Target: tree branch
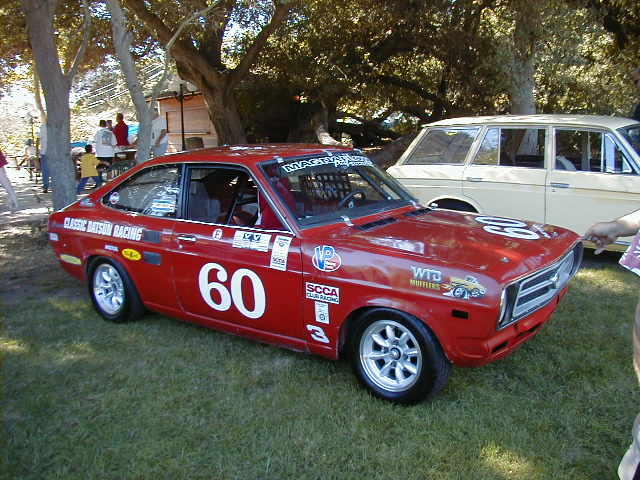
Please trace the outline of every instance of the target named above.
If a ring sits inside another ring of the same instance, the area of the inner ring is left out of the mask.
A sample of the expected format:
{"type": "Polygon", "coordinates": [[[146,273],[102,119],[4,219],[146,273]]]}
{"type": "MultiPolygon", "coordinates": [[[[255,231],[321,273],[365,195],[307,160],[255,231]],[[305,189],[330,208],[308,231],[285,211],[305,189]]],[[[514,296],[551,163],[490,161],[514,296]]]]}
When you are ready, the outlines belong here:
{"type": "Polygon", "coordinates": [[[83,24],[83,36],[82,41],[76,55],[70,68],[65,75],[70,79],[74,78],[80,65],[84,58],[90,38],[91,16],[87,0],[83,0],[84,19],[83,24]]]}
{"type": "Polygon", "coordinates": [[[294,2],[290,1],[285,1],[281,2],[276,2],[274,13],[269,23],[265,25],[245,54],[237,67],[233,69],[226,90],[231,91],[239,83],[241,79],[245,77],[250,68],[255,61],[258,54],[262,49],[271,34],[286,17],[294,2]]]}

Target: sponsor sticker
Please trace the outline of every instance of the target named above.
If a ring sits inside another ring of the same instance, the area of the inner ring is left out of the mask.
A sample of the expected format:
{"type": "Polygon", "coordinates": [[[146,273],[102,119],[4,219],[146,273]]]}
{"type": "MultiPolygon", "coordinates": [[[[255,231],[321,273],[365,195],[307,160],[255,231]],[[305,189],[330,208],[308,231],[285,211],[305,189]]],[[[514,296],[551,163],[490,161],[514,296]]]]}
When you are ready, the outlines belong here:
{"type": "Polygon", "coordinates": [[[63,261],[70,264],[77,265],[81,265],[82,263],[81,259],[75,256],[70,255],[66,254],[61,254],[59,258],[63,261]]]}
{"type": "Polygon", "coordinates": [[[119,203],[120,197],[118,192],[114,192],[109,196],[108,201],[109,203],[113,205],[119,203]]]}
{"type": "Polygon", "coordinates": [[[416,266],[411,266],[413,276],[410,282],[410,286],[434,290],[441,290],[443,278],[442,272],[438,270],[429,268],[416,266]]]}
{"type": "Polygon", "coordinates": [[[144,229],[141,227],[125,225],[113,224],[109,222],[97,221],[93,221],[86,219],[66,217],[63,223],[63,228],[69,230],[79,231],[117,238],[123,238],[121,239],[140,241],[143,235],[144,229]]]}
{"type": "Polygon", "coordinates": [[[487,291],[485,287],[479,283],[477,279],[470,275],[468,275],[462,278],[451,277],[448,283],[443,285],[443,289],[448,290],[447,292],[442,295],[452,297],[463,299],[480,298],[485,296],[487,291]]]}
{"type": "Polygon", "coordinates": [[[275,239],[272,249],[270,264],[270,268],[282,271],[286,271],[289,250],[292,239],[291,237],[278,235],[275,239]]]}
{"type": "Polygon", "coordinates": [[[233,247],[238,248],[248,249],[266,252],[268,251],[271,235],[254,232],[240,231],[236,231],[233,240],[233,247]]]}
{"type": "Polygon", "coordinates": [[[59,239],[59,237],[57,233],[53,232],[49,232],[49,240],[52,241],[58,241],[59,239]]]}
{"type": "Polygon", "coordinates": [[[119,250],[119,248],[117,246],[108,244],[105,244],[104,249],[110,251],[114,252],[118,252],[119,250]]]}
{"type": "Polygon", "coordinates": [[[134,249],[128,248],[122,250],[122,256],[132,261],[139,261],[142,257],[141,253],[138,251],[134,249]]]}
{"type": "Polygon", "coordinates": [[[327,303],[316,301],[315,304],[315,316],[316,322],[321,323],[330,324],[329,309],[329,304],[327,303]]]}
{"type": "Polygon", "coordinates": [[[306,297],[307,299],[336,304],[340,304],[340,289],[336,287],[308,282],[306,282],[305,287],[306,297]]]}
{"type": "Polygon", "coordinates": [[[359,155],[343,154],[341,155],[333,155],[297,161],[285,164],[281,167],[285,173],[289,174],[303,169],[327,165],[332,165],[337,168],[338,167],[367,166],[373,166],[372,162],[369,158],[359,155]]]}
{"type": "Polygon", "coordinates": [[[218,228],[215,230],[214,231],[212,237],[214,240],[218,240],[222,239],[223,233],[222,229],[218,228]]]}
{"type": "Polygon", "coordinates": [[[315,246],[314,253],[312,260],[314,267],[319,270],[325,272],[332,272],[338,270],[341,265],[341,258],[332,246],[324,245],[320,246],[315,246]]]}

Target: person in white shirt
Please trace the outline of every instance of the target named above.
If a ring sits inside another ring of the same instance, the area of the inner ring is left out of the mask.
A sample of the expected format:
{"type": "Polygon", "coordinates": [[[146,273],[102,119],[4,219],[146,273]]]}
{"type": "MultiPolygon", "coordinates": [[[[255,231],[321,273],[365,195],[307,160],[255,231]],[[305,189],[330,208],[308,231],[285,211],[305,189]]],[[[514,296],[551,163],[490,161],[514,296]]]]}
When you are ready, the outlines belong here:
{"type": "Polygon", "coordinates": [[[166,119],[158,114],[157,108],[155,111],[155,116],[152,122],[151,145],[154,158],[165,154],[167,150],[168,146],[167,124],[166,119]]]}
{"type": "Polygon", "coordinates": [[[99,124],[99,128],[96,132],[94,138],[96,156],[99,161],[111,165],[113,162],[117,141],[114,134],[107,126],[106,120],[100,120],[99,124]]]}

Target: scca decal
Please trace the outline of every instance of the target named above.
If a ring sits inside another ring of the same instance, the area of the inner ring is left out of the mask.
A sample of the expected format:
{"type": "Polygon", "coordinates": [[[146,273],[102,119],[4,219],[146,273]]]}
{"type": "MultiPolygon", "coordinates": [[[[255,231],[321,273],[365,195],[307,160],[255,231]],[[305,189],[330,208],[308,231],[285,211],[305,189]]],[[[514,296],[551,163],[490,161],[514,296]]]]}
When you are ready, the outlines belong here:
{"type": "Polygon", "coordinates": [[[306,294],[306,298],[314,300],[336,304],[340,303],[340,288],[325,285],[306,282],[305,287],[306,294]]]}

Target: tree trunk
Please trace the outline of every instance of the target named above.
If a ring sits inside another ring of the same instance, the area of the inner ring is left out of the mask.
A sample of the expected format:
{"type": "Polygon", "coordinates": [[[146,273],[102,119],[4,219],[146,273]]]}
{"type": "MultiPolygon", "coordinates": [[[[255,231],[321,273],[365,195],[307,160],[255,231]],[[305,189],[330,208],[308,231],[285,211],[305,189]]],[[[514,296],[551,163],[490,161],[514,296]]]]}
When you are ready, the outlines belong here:
{"type": "Polygon", "coordinates": [[[52,179],[52,196],[54,209],[60,209],[76,200],[75,169],[71,161],[70,148],[70,125],[69,92],[71,84],[70,78],[61,71],[57,49],[54,38],[53,24],[56,2],[51,0],[22,0],[22,6],[25,14],[29,38],[35,60],[38,75],[41,81],[47,109],[47,148],[46,153],[48,165],[52,179]]]}
{"type": "Polygon", "coordinates": [[[120,4],[119,0],[108,0],[107,4],[110,11],[114,45],[121,69],[125,77],[126,83],[136,110],[136,114],[140,125],[138,136],[136,162],[143,163],[148,160],[151,146],[151,126],[153,118],[152,107],[147,105],[143,90],[138,78],[133,58],[130,52],[131,46],[131,35],[126,28],[126,16],[120,4]]]}
{"type": "Polygon", "coordinates": [[[378,167],[385,170],[391,166],[397,161],[417,135],[417,133],[412,133],[399,138],[385,146],[380,150],[368,156],[375,162],[378,167]]]}
{"type": "Polygon", "coordinates": [[[208,108],[209,117],[215,128],[219,144],[226,144],[230,145],[247,143],[246,135],[238,110],[235,98],[233,94],[225,94],[218,85],[213,85],[209,82],[203,82],[200,84],[195,83],[201,91],[207,104],[208,108]]]}
{"type": "Polygon", "coordinates": [[[528,0],[513,0],[515,19],[513,54],[511,78],[511,114],[536,114],[536,105],[534,93],[535,87],[535,46],[538,34],[539,16],[539,3],[528,0]]]}

